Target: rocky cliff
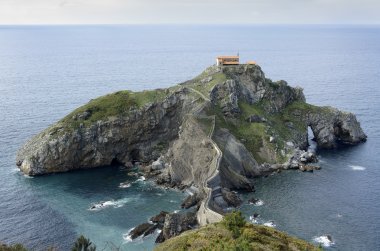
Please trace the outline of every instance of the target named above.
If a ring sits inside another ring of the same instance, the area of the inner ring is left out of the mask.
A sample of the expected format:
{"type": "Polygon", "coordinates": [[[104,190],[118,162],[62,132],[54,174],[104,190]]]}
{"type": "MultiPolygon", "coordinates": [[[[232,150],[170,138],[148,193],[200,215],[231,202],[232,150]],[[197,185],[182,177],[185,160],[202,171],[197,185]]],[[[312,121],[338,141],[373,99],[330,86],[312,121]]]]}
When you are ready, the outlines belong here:
{"type": "Polygon", "coordinates": [[[144,172],[151,177],[155,177],[159,184],[181,187],[190,187],[205,199],[199,204],[203,212],[198,214],[198,220],[205,224],[219,220],[219,216],[229,204],[229,189],[254,190],[254,178],[280,169],[297,168],[305,171],[307,163],[316,159],[313,153],[306,152],[308,145],[308,126],[313,132],[319,148],[335,148],[342,144],[357,144],[367,139],[354,114],[327,107],[318,107],[306,103],[302,89],[290,87],[285,81],[274,82],[267,78],[258,65],[241,65],[236,66],[211,67],[195,78],[167,89],[139,92],[122,91],[92,100],[31,139],[19,150],[16,162],[20,169],[27,175],[36,175],[119,164],[129,166],[136,162],[142,163],[144,172]]]}

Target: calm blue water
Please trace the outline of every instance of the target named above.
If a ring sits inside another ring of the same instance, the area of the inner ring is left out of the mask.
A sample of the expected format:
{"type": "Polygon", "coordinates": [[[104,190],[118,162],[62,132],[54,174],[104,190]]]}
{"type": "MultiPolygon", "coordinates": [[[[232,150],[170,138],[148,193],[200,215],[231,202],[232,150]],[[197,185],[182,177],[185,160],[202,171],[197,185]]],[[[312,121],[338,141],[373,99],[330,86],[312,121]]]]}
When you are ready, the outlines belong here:
{"type": "Polygon", "coordinates": [[[240,52],[243,60],[255,59],[272,80],[284,79],[294,86],[303,86],[308,102],[319,105],[331,105],[356,113],[369,138],[366,144],[337,151],[319,152],[323,169],[312,174],[291,171],[257,180],[255,196],[265,203],[260,207],[245,205],[241,208],[248,214],[259,211],[261,222],[273,220],[278,228],[310,241],[317,236],[330,233],[334,240],[333,250],[380,250],[380,149],[377,143],[380,139],[380,27],[372,26],[133,26],[0,26],[0,240],[9,243],[21,242],[38,250],[53,244],[66,251],[78,234],[85,234],[101,248],[107,246],[107,240],[128,250],[150,250],[153,245],[153,238],[125,244],[122,236],[128,230],[161,210],[175,211],[185,194],[156,188],[148,182],[135,181],[125,170],[115,167],[34,178],[27,178],[17,172],[14,164],[16,151],[27,139],[94,97],[122,89],[140,90],[150,88],[166,87],[193,77],[213,63],[216,55],[240,52]],[[101,201],[112,201],[115,205],[100,211],[89,211],[90,204],[101,201]],[[119,182],[132,181],[132,187],[125,189],[118,188],[119,182]]]}

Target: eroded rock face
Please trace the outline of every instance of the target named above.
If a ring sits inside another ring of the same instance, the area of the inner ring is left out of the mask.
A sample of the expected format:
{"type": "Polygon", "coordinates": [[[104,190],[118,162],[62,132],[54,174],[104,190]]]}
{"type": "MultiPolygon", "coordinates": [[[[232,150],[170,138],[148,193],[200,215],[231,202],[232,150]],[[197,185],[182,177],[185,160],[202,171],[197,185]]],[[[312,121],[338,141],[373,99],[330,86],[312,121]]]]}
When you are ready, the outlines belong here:
{"type": "Polygon", "coordinates": [[[157,227],[156,225],[149,223],[144,223],[135,227],[129,234],[129,235],[132,240],[135,239],[140,236],[146,236],[154,232],[157,227]]]}
{"type": "MultiPolygon", "coordinates": [[[[235,90],[228,95],[235,94],[239,100],[243,100],[250,104],[254,104],[264,99],[268,102],[265,108],[266,112],[271,113],[279,112],[289,104],[295,101],[305,101],[305,98],[301,88],[293,88],[287,85],[287,82],[282,80],[274,83],[269,79],[265,78],[265,74],[260,67],[251,67],[248,65],[237,67],[225,67],[221,69],[228,77],[234,80],[233,84],[234,88],[230,88],[226,90],[235,90]]],[[[217,85],[215,89],[218,89],[217,85]]]]}
{"type": "Polygon", "coordinates": [[[162,225],[163,227],[163,223],[164,225],[166,215],[169,214],[169,213],[165,211],[161,211],[158,215],[151,217],[150,220],[151,221],[154,223],[159,224],[157,225],[162,225]]]}
{"type": "Polygon", "coordinates": [[[227,206],[237,207],[241,205],[243,201],[240,198],[237,194],[233,192],[228,189],[223,188],[221,191],[222,192],[222,196],[224,200],[229,205],[227,206]]]}
{"type": "Polygon", "coordinates": [[[191,229],[197,224],[196,215],[194,212],[189,212],[181,214],[179,213],[174,213],[166,215],[164,226],[162,230],[162,234],[165,240],[166,240],[175,236],[176,236],[185,231],[191,229]]]}
{"type": "Polygon", "coordinates": [[[212,90],[210,94],[210,98],[212,103],[220,107],[225,116],[229,117],[231,116],[232,117],[240,113],[240,109],[238,105],[239,87],[235,81],[233,80],[227,80],[227,81],[221,84],[216,85],[212,90]]]}
{"type": "Polygon", "coordinates": [[[310,126],[313,132],[315,138],[319,147],[324,148],[336,148],[339,143],[345,144],[349,144],[353,145],[362,142],[366,141],[367,136],[364,133],[361,127],[354,114],[340,111],[334,108],[328,107],[324,107],[326,108],[318,109],[319,111],[313,112],[308,113],[306,120],[308,125],[310,126]],[[323,113],[319,110],[324,110],[323,113]]]}
{"type": "Polygon", "coordinates": [[[197,193],[196,194],[190,195],[181,203],[181,207],[185,209],[187,209],[197,205],[198,204],[203,200],[203,196],[197,193]]]}
{"type": "Polygon", "coordinates": [[[169,164],[169,171],[171,182],[177,185],[181,184],[189,186],[193,184],[200,188],[207,178],[212,174],[214,167],[211,167],[216,157],[216,152],[212,143],[205,130],[204,130],[195,117],[188,116],[182,125],[179,133],[179,137],[173,142],[173,146],[169,150],[165,158],[169,164]]]}
{"type": "Polygon", "coordinates": [[[224,187],[240,189],[251,191],[253,190],[253,180],[252,178],[260,176],[270,170],[258,164],[252,155],[240,141],[235,138],[227,129],[220,129],[215,132],[214,137],[215,142],[219,145],[223,152],[223,157],[219,168],[220,172],[221,180],[222,184],[224,187]]]}
{"type": "MultiPolygon", "coordinates": [[[[161,153],[160,144],[173,140],[177,137],[183,114],[186,104],[185,97],[186,89],[168,96],[162,103],[150,104],[138,110],[132,110],[126,117],[116,117],[106,118],[106,120],[97,122],[88,127],[80,127],[66,132],[60,133],[50,128],[28,141],[19,151],[16,160],[17,164],[23,172],[29,175],[38,175],[55,172],[63,172],[71,170],[96,167],[110,165],[114,163],[126,164],[135,161],[148,162],[153,159],[157,159],[161,153]]],[[[59,128],[60,124],[54,126],[59,128]]]]}

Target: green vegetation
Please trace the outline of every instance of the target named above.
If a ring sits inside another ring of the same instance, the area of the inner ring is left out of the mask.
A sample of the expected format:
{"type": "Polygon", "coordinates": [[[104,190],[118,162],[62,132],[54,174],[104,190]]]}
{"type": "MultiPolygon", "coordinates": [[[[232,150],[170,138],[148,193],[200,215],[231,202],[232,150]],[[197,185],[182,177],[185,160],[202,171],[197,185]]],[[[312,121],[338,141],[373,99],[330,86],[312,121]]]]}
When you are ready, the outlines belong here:
{"type": "Polygon", "coordinates": [[[1,244],[0,242],[0,251],[27,251],[27,250],[24,246],[20,244],[10,245],[9,246],[4,244],[1,244]]]}
{"type": "Polygon", "coordinates": [[[307,251],[322,250],[305,241],[301,240],[269,227],[249,224],[245,221],[240,212],[233,212],[226,215],[222,222],[214,224],[210,224],[199,229],[185,232],[179,236],[172,238],[157,246],[155,251],[188,250],[236,250],[234,251],[242,250],[246,251],[255,250],[266,250],[270,251],[281,250],[298,250],[307,251]]]}
{"type": "Polygon", "coordinates": [[[73,246],[72,251],[96,251],[96,246],[92,244],[92,242],[88,239],[81,235],[76,241],[73,246]]]}
{"type": "Polygon", "coordinates": [[[116,117],[126,115],[132,108],[139,108],[148,103],[162,101],[171,92],[166,89],[158,89],[156,90],[151,90],[139,92],[121,91],[103,96],[92,100],[88,103],[78,108],[69,114],[60,121],[57,126],[51,128],[52,132],[62,128],[66,131],[77,128],[81,126],[87,127],[100,120],[105,120],[111,117],[116,117]]]}
{"type": "MultiPolygon", "coordinates": [[[[75,242],[71,250],[74,251],[96,251],[96,246],[87,238],[85,238],[82,234],[75,242]]],[[[0,243],[0,251],[29,251],[22,244],[8,245],[7,245],[0,243]]],[[[47,251],[52,251],[59,250],[53,247],[50,247],[45,250],[47,251]]]]}
{"type": "Polygon", "coordinates": [[[148,103],[162,101],[169,93],[170,92],[166,89],[158,89],[154,90],[150,90],[139,92],[131,92],[130,95],[131,97],[137,105],[137,107],[141,107],[148,103]]]}
{"type": "MultiPolygon", "coordinates": [[[[225,118],[222,112],[219,107],[213,107],[212,110],[208,111],[208,114],[216,114],[216,128],[225,128],[229,130],[236,138],[242,141],[245,146],[253,155],[256,160],[260,163],[267,162],[260,154],[260,149],[262,148],[264,140],[269,141],[269,137],[266,133],[266,125],[263,123],[252,123],[245,120],[248,116],[248,115],[245,115],[244,109],[242,108],[243,114],[239,116],[236,120],[229,120],[225,118]]],[[[250,106],[247,104],[243,104],[246,107],[250,106]]],[[[255,109],[257,108],[251,107],[249,109],[255,109]]],[[[246,111],[247,114],[250,112],[246,111]]]]}
{"type": "Polygon", "coordinates": [[[242,142],[260,164],[266,162],[271,163],[271,160],[260,150],[264,147],[272,153],[274,158],[272,162],[281,163],[287,161],[286,157],[280,152],[285,146],[285,142],[294,140],[294,133],[302,132],[307,130],[307,126],[304,121],[303,117],[310,112],[318,112],[320,108],[324,112],[331,108],[327,107],[318,107],[299,101],[294,102],[288,105],[284,110],[279,113],[271,114],[265,111],[265,107],[269,105],[267,101],[262,101],[258,103],[251,105],[243,101],[239,101],[239,106],[241,113],[238,117],[233,119],[225,117],[219,107],[212,107],[206,114],[211,115],[216,114],[216,128],[227,128],[234,136],[242,142]],[[247,118],[253,115],[256,115],[266,120],[265,122],[248,122],[247,118]],[[271,136],[277,138],[276,142],[270,143],[269,141],[271,136]]]}
{"type": "Polygon", "coordinates": [[[238,238],[241,234],[241,228],[245,226],[246,222],[240,211],[234,211],[234,212],[227,214],[223,219],[222,223],[228,230],[232,232],[233,238],[238,238]]]}
{"type": "MultiPolygon", "coordinates": [[[[225,81],[225,75],[221,73],[214,73],[210,82],[202,84],[194,81],[181,85],[176,85],[167,89],[163,89],[149,90],[140,92],[124,91],[120,91],[97,98],[78,108],[59,121],[59,123],[53,127],[49,128],[48,132],[53,135],[59,131],[66,132],[77,128],[90,126],[100,120],[106,120],[109,118],[122,116],[128,114],[132,109],[137,108],[137,109],[149,103],[163,101],[167,96],[185,86],[193,88],[208,96],[210,90],[217,84],[225,81]]],[[[209,76],[205,73],[203,73],[194,80],[201,81],[204,77],[209,76]]]]}
{"type": "MultiPolygon", "coordinates": [[[[210,93],[212,89],[216,85],[224,82],[227,80],[226,75],[220,72],[218,73],[216,73],[210,76],[212,78],[210,82],[202,83],[197,82],[197,83],[191,85],[194,85],[189,87],[191,87],[205,95],[206,97],[209,96],[210,93]]],[[[201,78],[200,80],[202,80],[201,78]]]]}

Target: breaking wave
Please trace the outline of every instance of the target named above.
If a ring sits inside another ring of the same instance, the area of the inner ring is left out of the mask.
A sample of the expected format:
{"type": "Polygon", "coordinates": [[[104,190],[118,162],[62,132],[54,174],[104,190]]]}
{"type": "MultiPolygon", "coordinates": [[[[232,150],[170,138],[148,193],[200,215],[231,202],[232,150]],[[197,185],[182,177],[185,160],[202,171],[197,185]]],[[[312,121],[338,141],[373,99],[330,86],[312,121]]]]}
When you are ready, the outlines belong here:
{"type": "Polygon", "coordinates": [[[119,188],[127,188],[131,186],[131,184],[127,182],[123,182],[119,184],[119,188]]]}
{"type": "Polygon", "coordinates": [[[123,234],[123,238],[126,244],[127,243],[131,242],[133,241],[131,237],[130,232],[135,228],[131,228],[131,230],[130,228],[126,234],[123,234]]]}
{"type": "Polygon", "coordinates": [[[350,166],[352,170],[357,171],[362,171],[366,170],[366,168],[362,166],[354,165],[350,165],[349,168],[350,166]]]}
{"type": "Polygon", "coordinates": [[[128,202],[130,201],[130,198],[123,198],[125,199],[116,200],[106,201],[93,204],[91,206],[88,210],[93,211],[97,211],[111,207],[115,208],[119,208],[123,206],[128,202]]]}
{"type": "Polygon", "coordinates": [[[259,200],[257,201],[252,205],[258,206],[260,206],[264,205],[264,202],[262,200],[259,200]]]}
{"type": "Polygon", "coordinates": [[[321,244],[324,247],[330,247],[330,246],[335,244],[332,239],[331,236],[327,235],[321,235],[323,236],[315,237],[313,240],[317,243],[321,244]]]}
{"type": "Polygon", "coordinates": [[[276,226],[274,222],[275,221],[270,221],[266,222],[262,225],[269,227],[275,228],[276,226]]]}

